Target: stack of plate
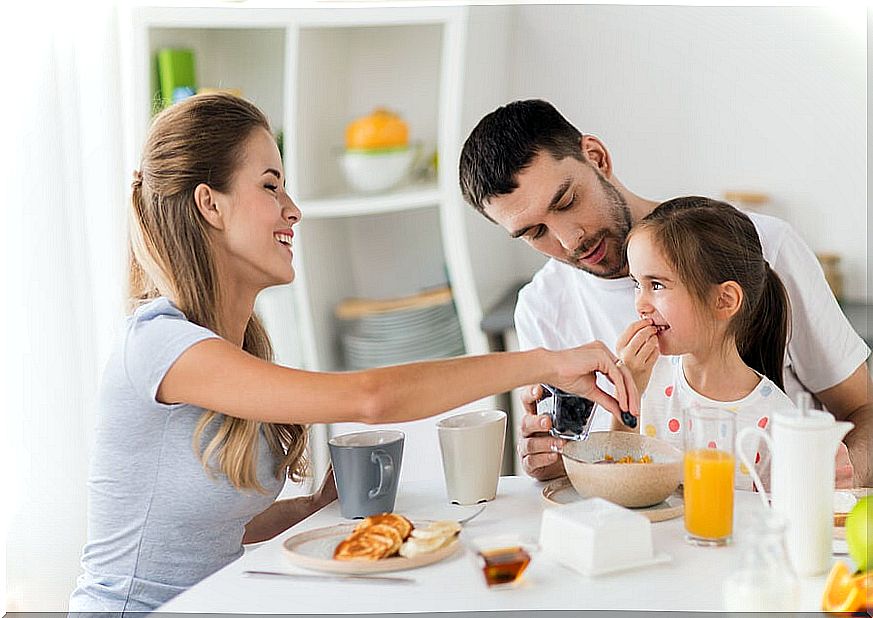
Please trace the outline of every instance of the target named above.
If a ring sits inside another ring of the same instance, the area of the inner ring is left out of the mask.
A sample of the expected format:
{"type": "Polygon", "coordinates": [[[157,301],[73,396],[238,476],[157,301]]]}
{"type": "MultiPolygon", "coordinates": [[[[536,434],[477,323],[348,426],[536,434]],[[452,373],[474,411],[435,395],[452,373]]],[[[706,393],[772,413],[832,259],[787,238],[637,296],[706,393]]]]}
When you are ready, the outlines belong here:
{"type": "MultiPolygon", "coordinates": [[[[395,299],[391,302],[399,308],[387,308],[386,304],[373,303],[370,308],[355,312],[355,317],[346,316],[343,320],[342,348],[347,369],[360,369],[430,359],[461,355],[465,353],[461,329],[450,294],[445,298],[434,298],[432,294],[426,299],[411,301],[412,297],[402,304],[395,299]]],[[[341,315],[350,313],[339,308],[337,314],[341,315]]]]}

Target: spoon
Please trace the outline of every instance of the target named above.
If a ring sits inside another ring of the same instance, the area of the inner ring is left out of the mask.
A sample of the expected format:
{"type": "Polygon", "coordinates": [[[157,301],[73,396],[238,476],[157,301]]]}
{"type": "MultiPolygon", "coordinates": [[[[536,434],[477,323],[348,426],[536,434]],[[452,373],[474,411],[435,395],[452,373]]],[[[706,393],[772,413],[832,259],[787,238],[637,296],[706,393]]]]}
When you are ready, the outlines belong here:
{"type": "Polygon", "coordinates": [[[457,524],[463,525],[467,523],[480,515],[485,509],[487,505],[483,504],[477,511],[470,515],[461,519],[457,520],[457,524]]]}

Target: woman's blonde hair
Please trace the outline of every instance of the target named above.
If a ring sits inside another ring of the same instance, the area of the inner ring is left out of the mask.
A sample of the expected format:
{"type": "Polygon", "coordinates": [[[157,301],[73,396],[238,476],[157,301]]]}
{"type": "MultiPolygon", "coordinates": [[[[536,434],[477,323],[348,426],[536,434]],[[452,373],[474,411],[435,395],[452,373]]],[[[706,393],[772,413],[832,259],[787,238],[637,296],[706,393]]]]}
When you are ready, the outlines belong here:
{"type": "MultiPolygon", "coordinates": [[[[204,94],[189,98],[164,110],[155,118],[144,146],[140,170],[134,174],[130,218],[129,293],[131,308],[159,296],[169,296],[190,321],[226,337],[225,325],[221,324],[219,308],[222,292],[207,225],[194,201],[194,188],[203,183],[220,192],[229,192],[237,170],[242,161],[244,144],[256,128],[270,129],[268,120],[257,107],[241,98],[225,94],[204,94]]],[[[305,454],[307,427],[296,424],[268,424],[207,411],[199,419],[193,438],[193,446],[205,468],[211,470],[210,459],[214,457],[218,468],[236,488],[265,491],[257,478],[257,450],[259,434],[262,429],[270,449],[282,459],[275,475],[298,481],[305,475],[307,465],[305,454]],[[213,422],[220,424],[214,437],[204,446],[202,433],[213,422]]],[[[243,350],[264,360],[272,360],[272,349],[266,330],[253,314],[245,328],[243,350]]]]}

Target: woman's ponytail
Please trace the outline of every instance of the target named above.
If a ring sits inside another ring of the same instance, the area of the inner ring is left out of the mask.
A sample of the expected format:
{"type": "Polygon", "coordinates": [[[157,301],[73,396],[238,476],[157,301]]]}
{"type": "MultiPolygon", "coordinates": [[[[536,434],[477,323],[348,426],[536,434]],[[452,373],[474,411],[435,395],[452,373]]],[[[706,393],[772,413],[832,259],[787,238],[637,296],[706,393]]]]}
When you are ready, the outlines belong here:
{"type": "Polygon", "coordinates": [[[128,297],[131,311],[143,301],[157,296],[154,284],[137,258],[134,245],[137,240],[133,237],[140,232],[139,222],[142,209],[141,204],[143,197],[142,174],[138,169],[133,175],[131,186],[131,196],[130,223],[129,232],[131,236],[129,240],[128,271],[128,297]]]}
{"type": "Polygon", "coordinates": [[[737,335],[737,345],[739,353],[746,364],[768,378],[784,391],[783,374],[783,366],[785,351],[790,334],[790,305],[787,292],[780,278],[772,269],[769,264],[764,262],[765,278],[763,290],[760,298],[745,324],[737,335]]]}

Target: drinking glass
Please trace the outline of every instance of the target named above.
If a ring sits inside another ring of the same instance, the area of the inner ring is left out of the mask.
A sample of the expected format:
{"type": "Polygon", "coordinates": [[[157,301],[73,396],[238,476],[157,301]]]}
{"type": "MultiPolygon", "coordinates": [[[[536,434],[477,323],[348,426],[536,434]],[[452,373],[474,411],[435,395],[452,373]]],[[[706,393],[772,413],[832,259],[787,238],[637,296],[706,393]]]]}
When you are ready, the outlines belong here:
{"type": "Polygon", "coordinates": [[[550,435],[568,440],[583,440],[587,438],[593,421],[595,404],[592,400],[567,392],[548,384],[541,384],[543,396],[537,404],[537,414],[548,414],[552,420],[550,435]]]}
{"type": "Polygon", "coordinates": [[[717,408],[698,407],[685,410],[684,447],[684,517],[687,542],[702,546],[723,546],[731,541],[733,522],[734,482],[735,459],[734,455],[735,415],[725,410],[717,408]]]}

